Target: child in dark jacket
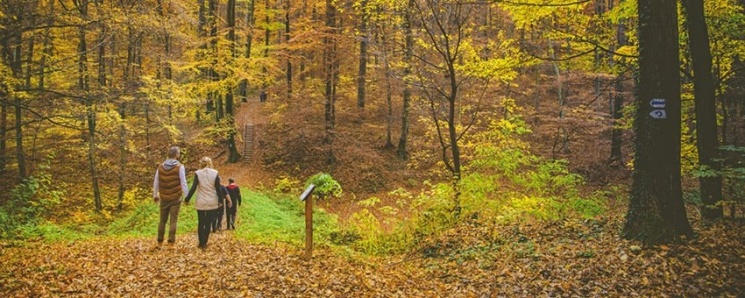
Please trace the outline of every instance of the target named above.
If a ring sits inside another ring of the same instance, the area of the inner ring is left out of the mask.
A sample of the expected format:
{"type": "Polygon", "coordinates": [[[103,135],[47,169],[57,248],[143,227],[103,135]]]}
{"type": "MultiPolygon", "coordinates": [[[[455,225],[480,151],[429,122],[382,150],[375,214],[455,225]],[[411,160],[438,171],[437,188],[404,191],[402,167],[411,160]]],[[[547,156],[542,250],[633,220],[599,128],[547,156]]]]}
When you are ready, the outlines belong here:
{"type": "Polygon", "coordinates": [[[222,228],[222,219],[225,214],[226,207],[231,205],[231,199],[228,194],[227,188],[223,185],[220,185],[220,189],[218,199],[218,204],[219,206],[216,212],[215,217],[212,224],[212,232],[216,232],[222,228]]]}
{"type": "Polygon", "coordinates": [[[227,225],[227,229],[235,229],[235,223],[237,210],[237,206],[241,205],[241,196],[239,187],[235,183],[235,181],[231,178],[228,179],[229,183],[226,188],[229,195],[232,201],[232,205],[227,208],[227,213],[226,217],[227,225]]]}

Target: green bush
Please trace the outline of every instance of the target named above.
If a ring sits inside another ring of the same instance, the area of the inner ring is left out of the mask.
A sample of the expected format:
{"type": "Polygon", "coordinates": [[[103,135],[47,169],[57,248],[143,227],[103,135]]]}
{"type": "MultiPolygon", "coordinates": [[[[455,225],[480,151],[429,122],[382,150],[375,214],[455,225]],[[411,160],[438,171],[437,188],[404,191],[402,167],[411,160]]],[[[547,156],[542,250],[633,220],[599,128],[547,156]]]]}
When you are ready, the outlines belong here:
{"type": "MultiPolygon", "coordinates": [[[[0,227],[2,227],[0,234],[0,238],[4,238],[25,237],[23,231],[19,230],[22,226],[25,229],[38,223],[46,216],[60,203],[63,192],[51,189],[52,176],[41,170],[39,175],[27,178],[21,183],[15,186],[10,192],[10,197],[4,206],[0,207],[0,227]]],[[[39,166],[43,170],[45,166],[39,166]]]]}
{"type": "Polygon", "coordinates": [[[322,172],[312,176],[306,181],[306,186],[314,183],[315,187],[314,193],[320,198],[340,197],[343,191],[341,185],[329,174],[322,172]]]}

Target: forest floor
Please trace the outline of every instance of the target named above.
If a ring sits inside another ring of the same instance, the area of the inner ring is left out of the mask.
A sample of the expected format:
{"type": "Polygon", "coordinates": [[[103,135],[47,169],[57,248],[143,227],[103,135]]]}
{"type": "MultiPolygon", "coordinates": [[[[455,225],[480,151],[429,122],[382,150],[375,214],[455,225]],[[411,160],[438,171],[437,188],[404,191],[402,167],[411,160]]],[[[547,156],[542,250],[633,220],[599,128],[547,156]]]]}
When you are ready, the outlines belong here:
{"type": "Polygon", "coordinates": [[[466,226],[450,231],[440,238],[422,243],[417,250],[405,255],[382,257],[359,256],[321,247],[315,248],[312,261],[305,261],[302,248],[282,244],[256,245],[236,238],[232,230],[211,234],[207,250],[197,249],[196,232],[179,235],[176,244],[157,247],[153,238],[105,238],[65,243],[27,242],[22,245],[3,243],[0,247],[0,297],[341,297],[743,297],[745,290],[745,237],[742,223],[728,222],[706,227],[696,225],[697,238],[677,244],[649,247],[642,247],[619,238],[620,219],[609,219],[604,221],[564,222],[506,227],[501,231],[488,231],[476,226],[466,226]],[[486,234],[500,234],[501,241],[484,241],[486,234]]]}
{"type": "MultiPolygon", "coordinates": [[[[451,229],[436,237],[421,239],[408,254],[377,257],[355,253],[348,247],[315,246],[312,261],[305,261],[303,248],[288,244],[256,244],[236,236],[246,227],[239,220],[238,231],[223,231],[211,235],[207,250],[198,250],[196,231],[179,234],[175,245],[156,247],[154,237],[98,237],[91,240],[63,242],[26,241],[21,243],[0,241],[0,297],[745,297],[745,222],[734,220],[705,226],[697,220],[694,211],[690,212],[696,237],[673,244],[647,247],[621,238],[624,206],[610,206],[608,213],[599,219],[543,222],[523,222],[497,228],[468,223],[451,229]]],[[[264,110],[271,106],[251,100],[235,118],[241,127],[247,123],[255,124],[254,142],[256,150],[250,160],[231,165],[218,165],[222,177],[236,179],[241,187],[249,189],[266,189],[277,176],[262,165],[262,154],[259,143],[270,138],[265,129],[270,117],[264,110]]],[[[352,200],[349,204],[328,210],[344,218],[344,213],[355,212],[352,200]]],[[[367,153],[348,149],[339,157],[353,159],[367,153]]],[[[399,181],[410,177],[397,175],[388,181],[399,181]]],[[[361,170],[354,168],[348,172],[359,176],[361,170]]],[[[370,146],[348,146],[363,149],[370,146]]]]}

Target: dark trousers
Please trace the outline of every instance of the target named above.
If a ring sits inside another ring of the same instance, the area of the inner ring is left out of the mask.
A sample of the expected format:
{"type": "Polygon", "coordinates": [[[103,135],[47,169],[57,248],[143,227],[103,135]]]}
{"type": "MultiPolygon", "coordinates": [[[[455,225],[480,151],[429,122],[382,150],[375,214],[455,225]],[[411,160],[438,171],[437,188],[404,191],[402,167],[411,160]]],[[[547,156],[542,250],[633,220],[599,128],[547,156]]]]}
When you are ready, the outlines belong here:
{"type": "Polygon", "coordinates": [[[181,200],[179,199],[177,200],[166,201],[160,200],[160,219],[158,227],[157,241],[160,243],[164,241],[166,223],[168,222],[170,216],[170,224],[168,232],[168,243],[175,243],[175,237],[177,226],[178,216],[181,204],[181,200]]]}
{"type": "Polygon", "coordinates": [[[198,229],[199,247],[202,248],[206,247],[211,229],[211,226],[214,221],[215,213],[216,215],[217,210],[197,210],[198,216],[198,229]]]}
{"type": "Polygon", "coordinates": [[[236,219],[237,207],[235,203],[232,206],[227,208],[226,215],[226,222],[228,230],[229,229],[235,229],[235,221],[236,219]]]}
{"type": "Polygon", "coordinates": [[[212,232],[215,232],[221,228],[222,224],[222,219],[225,212],[225,207],[223,206],[225,205],[221,206],[217,209],[214,211],[216,212],[213,220],[212,227],[212,232]]]}

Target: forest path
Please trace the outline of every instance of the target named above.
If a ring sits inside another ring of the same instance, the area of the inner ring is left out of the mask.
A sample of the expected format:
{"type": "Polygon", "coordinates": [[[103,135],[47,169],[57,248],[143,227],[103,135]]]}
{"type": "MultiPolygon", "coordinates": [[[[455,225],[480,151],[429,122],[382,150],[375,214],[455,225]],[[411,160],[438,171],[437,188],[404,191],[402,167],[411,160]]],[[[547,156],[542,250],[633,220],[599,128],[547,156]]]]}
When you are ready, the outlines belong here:
{"type": "Polygon", "coordinates": [[[409,297],[411,293],[421,293],[423,288],[437,289],[433,282],[422,275],[414,276],[408,274],[419,270],[403,270],[398,266],[383,266],[378,262],[376,268],[322,251],[318,251],[311,262],[303,261],[301,249],[265,245],[260,246],[237,240],[230,230],[210,235],[208,246],[205,250],[198,249],[195,232],[178,236],[176,244],[156,248],[154,239],[100,239],[71,243],[46,244],[34,243],[24,247],[5,248],[0,255],[3,265],[0,271],[0,297],[47,297],[68,296],[103,297],[409,297]]]}
{"type": "Polygon", "coordinates": [[[261,165],[261,152],[259,144],[268,122],[268,114],[265,103],[260,102],[257,95],[249,95],[246,102],[242,102],[235,115],[236,127],[241,137],[236,142],[237,149],[241,155],[243,155],[245,143],[244,140],[246,127],[247,123],[253,125],[252,156],[243,156],[240,161],[234,164],[227,164],[219,166],[218,170],[221,176],[225,179],[224,184],[227,184],[227,178],[234,178],[239,186],[243,186],[253,188],[257,186],[260,181],[266,181],[269,174],[265,171],[261,165]]]}

